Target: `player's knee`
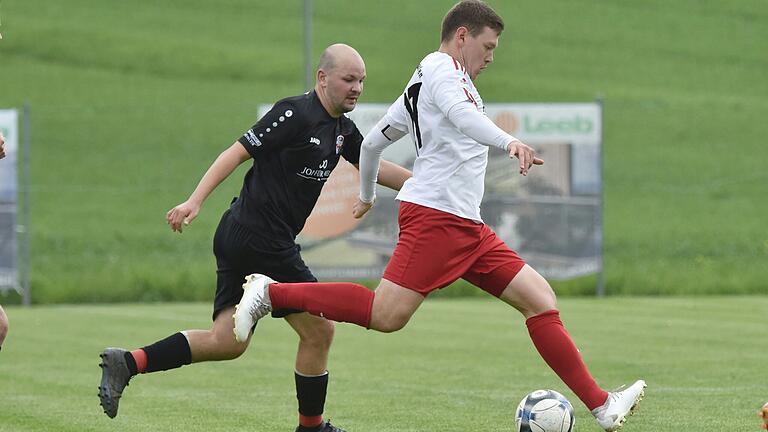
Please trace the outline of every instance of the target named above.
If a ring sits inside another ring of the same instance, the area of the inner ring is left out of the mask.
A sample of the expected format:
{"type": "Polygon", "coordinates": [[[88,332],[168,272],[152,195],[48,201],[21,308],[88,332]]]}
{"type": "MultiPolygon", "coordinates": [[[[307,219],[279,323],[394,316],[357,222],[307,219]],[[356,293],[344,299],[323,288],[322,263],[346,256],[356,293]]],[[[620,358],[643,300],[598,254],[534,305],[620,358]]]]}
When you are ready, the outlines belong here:
{"type": "Polygon", "coordinates": [[[511,298],[506,300],[522,313],[524,316],[528,317],[540,314],[550,310],[557,309],[557,299],[554,291],[548,283],[541,277],[538,283],[530,285],[516,295],[511,298]]]}
{"type": "Polygon", "coordinates": [[[557,299],[556,295],[554,291],[548,283],[545,290],[543,294],[543,303],[546,310],[557,309],[557,299]]]}
{"type": "Polygon", "coordinates": [[[381,332],[390,333],[398,331],[405,327],[409,320],[410,316],[394,315],[384,320],[380,320],[375,326],[375,329],[381,332]]]}
{"type": "Polygon", "coordinates": [[[241,356],[245,351],[247,347],[247,343],[239,343],[233,340],[233,341],[228,343],[228,344],[223,351],[223,356],[222,360],[230,360],[235,359],[241,356]]]}
{"type": "Polygon", "coordinates": [[[546,296],[542,296],[535,301],[529,302],[522,306],[517,309],[527,318],[533,316],[538,315],[551,310],[556,310],[558,309],[554,294],[551,297],[547,295],[546,296]]]}
{"type": "Polygon", "coordinates": [[[215,356],[217,360],[230,360],[238,358],[246,351],[248,344],[237,342],[232,334],[223,335],[221,334],[215,334],[215,342],[217,355],[215,356]]]}
{"type": "Polygon", "coordinates": [[[321,320],[323,321],[318,321],[313,325],[311,327],[303,328],[300,333],[300,337],[303,343],[311,345],[317,349],[321,349],[326,350],[330,349],[333,339],[335,330],[335,326],[333,322],[328,320],[321,320]]]}
{"type": "Polygon", "coordinates": [[[531,301],[529,307],[535,310],[533,311],[539,313],[558,308],[557,307],[556,294],[549,284],[547,284],[540,288],[538,294],[534,297],[535,301],[531,301]]]}

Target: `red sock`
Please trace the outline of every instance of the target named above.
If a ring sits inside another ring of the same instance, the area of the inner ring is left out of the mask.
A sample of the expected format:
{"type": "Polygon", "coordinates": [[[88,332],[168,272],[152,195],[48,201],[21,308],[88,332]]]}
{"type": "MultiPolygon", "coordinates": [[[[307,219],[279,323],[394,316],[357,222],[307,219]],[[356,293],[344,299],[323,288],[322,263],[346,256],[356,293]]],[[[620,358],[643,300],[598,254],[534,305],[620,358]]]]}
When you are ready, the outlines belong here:
{"type": "Polygon", "coordinates": [[[147,363],[147,355],[143,349],[138,349],[131,351],[131,355],[132,355],[136,364],[138,373],[143,373],[146,371],[147,363]]]}
{"type": "Polygon", "coordinates": [[[286,309],[297,309],[338,322],[348,322],[369,328],[374,296],[374,292],[361,285],[350,283],[274,283],[269,285],[269,293],[273,310],[286,309]]]}
{"type": "Polygon", "coordinates": [[[535,346],[544,360],[562,380],[580,399],[590,411],[602,405],[608,397],[608,393],[600,388],[590,374],[577,349],[561,321],[557,310],[551,310],[525,320],[530,336],[535,346]]]}
{"type": "Polygon", "coordinates": [[[299,413],[299,422],[301,426],[308,428],[315,428],[320,425],[323,421],[323,415],[313,416],[305,416],[299,413]]]}

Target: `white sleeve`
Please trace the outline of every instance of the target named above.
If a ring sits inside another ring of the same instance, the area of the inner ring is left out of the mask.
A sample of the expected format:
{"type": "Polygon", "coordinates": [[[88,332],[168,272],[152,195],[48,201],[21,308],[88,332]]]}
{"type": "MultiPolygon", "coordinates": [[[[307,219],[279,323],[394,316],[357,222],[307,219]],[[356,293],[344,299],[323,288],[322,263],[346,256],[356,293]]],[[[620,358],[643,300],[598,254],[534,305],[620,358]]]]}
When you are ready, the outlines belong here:
{"type": "Polygon", "coordinates": [[[471,101],[467,83],[462,70],[458,69],[457,63],[448,61],[437,63],[431,70],[424,70],[424,84],[431,98],[443,114],[447,117],[450,109],[457,104],[466,101],[471,101]]]}
{"type": "Polygon", "coordinates": [[[439,62],[431,71],[425,71],[425,85],[432,99],[446,117],[463,133],[481,144],[500,148],[506,151],[509,143],[518,140],[505,132],[497,126],[485,115],[478,111],[470,91],[469,84],[460,65],[454,60],[439,62]]]}
{"type": "Polygon", "coordinates": [[[378,176],[381,155],[385,148],[405,135],[405,131],[401,130],[402,126],[391,119],[388,113],[371,129],[365,137],[361,145],[361,149],[359,161],[360,181],[360,199],[362,202],[369,203],[373,202],[375,198],[375,186],[378,176]]]}
{"type": "MultiPolygon", "coordinates": [[[[386,115],[387,123],[393,128],[407,133],[411,124],[410,116],[405,107],[404,95],[401,94],[392,105],[388,108],[386,115]]],[[[392,142],[397,141],[400,137],[391,140],[392,142]]]]}
{"type": "Polygon", "coordinates": [[[506,151],[509,143],[520,140],[508,134],[491,121],[486,115],[478,111],[476,107],[470,101],[454,104],[449,110],[447,117],[461,132],[481,144],[489,146],[494,146],[506,151]]]}

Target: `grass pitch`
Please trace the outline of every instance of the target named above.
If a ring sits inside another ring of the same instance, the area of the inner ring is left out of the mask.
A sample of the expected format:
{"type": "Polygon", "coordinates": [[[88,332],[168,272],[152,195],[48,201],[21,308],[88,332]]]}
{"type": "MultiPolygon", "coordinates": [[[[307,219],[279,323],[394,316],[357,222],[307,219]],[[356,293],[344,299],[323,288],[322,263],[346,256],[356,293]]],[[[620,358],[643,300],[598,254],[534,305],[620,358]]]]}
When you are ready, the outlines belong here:
{"type": "MultiPolygon", "coordinates": [[[[244,356],[231,362],[198,364],[167,372],[140,376],[126,389],[117,419],[108,419],[98,406],[97,388],[100,376],[98,353],[106,346],[139,347],[186,328],[208,328],[210,305],[198,303],[145,305],[10,307],[11,332],[0,355],[0,432],[137,430],[158,431],[293,431],[296,421],[292,370],[297,338],[285,323],[269,319],[259,325],[254,342],[244,356]]],[[[404,331],[389,335],[367,331],[348,324],[339,324],[330,360],[331,382],[326,414],[337,424],[353,432],[512,431],[515,406],[526,393],[538,388],[553,388],[567,395],[576,409],[576,431],[596,432],[600,430],[573,394],[553,375],[533,349],[520,315],[498,301],[486,299],[428,300],[404,331]]],[[[639,411],[622,430],[627,432],[706,431],[759,431],[756,411],[768,398],[765,382],[765,317],[768,313],[768,297],[563,299],[560,303],[563,319],[598,382],[608,389],[641,377],[650,385],[639,411]]]]}

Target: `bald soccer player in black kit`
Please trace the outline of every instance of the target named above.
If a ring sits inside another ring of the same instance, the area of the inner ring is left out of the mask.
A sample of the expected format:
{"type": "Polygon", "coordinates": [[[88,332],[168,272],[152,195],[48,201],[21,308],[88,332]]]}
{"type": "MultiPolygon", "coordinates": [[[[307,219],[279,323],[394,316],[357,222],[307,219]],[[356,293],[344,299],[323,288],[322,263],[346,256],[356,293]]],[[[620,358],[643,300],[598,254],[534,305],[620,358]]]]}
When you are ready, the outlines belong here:
{"type": "MultiPolygon", "coordinates": [[[[253,158],[253,165],[246,175],[240,195],[223,214],[214,238],[214,251],[217,261],[217,284],[211,329],[182,331],[145,347],[131,351],[109,347],[101,354],[102,377],[99,392],[101,405],[109,417],[116,417],[121,395],[129,380],[137,374],[167,370],[198,362],[235,359],[245,351],[254,332],[243,343],[237,342],[233,334],[233,313],[242,296],[245,276],[257,272],[285,282],[308,282],[317,280],[301,258],[300,249],[295,240],[312,210],[326,181],[341,157],[357,166],[363,137],[353,122],[343,114],[354,109],[361,94],[366,73],[362,57],[352,47],[337,43],[327,48],[321,56],[316,74],[316,86],[311,92],[278,101],[264,117],[218,157],[208,170],[189,199],[170,210],[166,218],[173,231],[179,232],[195,218],[207,196],[243,162],[253,158]]],[[[328,379],[327,362],[334,329],[331,321],[302,312],[279,309],[273,316],[284,317],[300,337],[295,369],[296,388],[299,408],[299,425],[295,431],[344,432],[323,419],[328,379]]],[[[378,183],[398,191],[411,175],[410,171],[383,160],[378,183]]]]}

